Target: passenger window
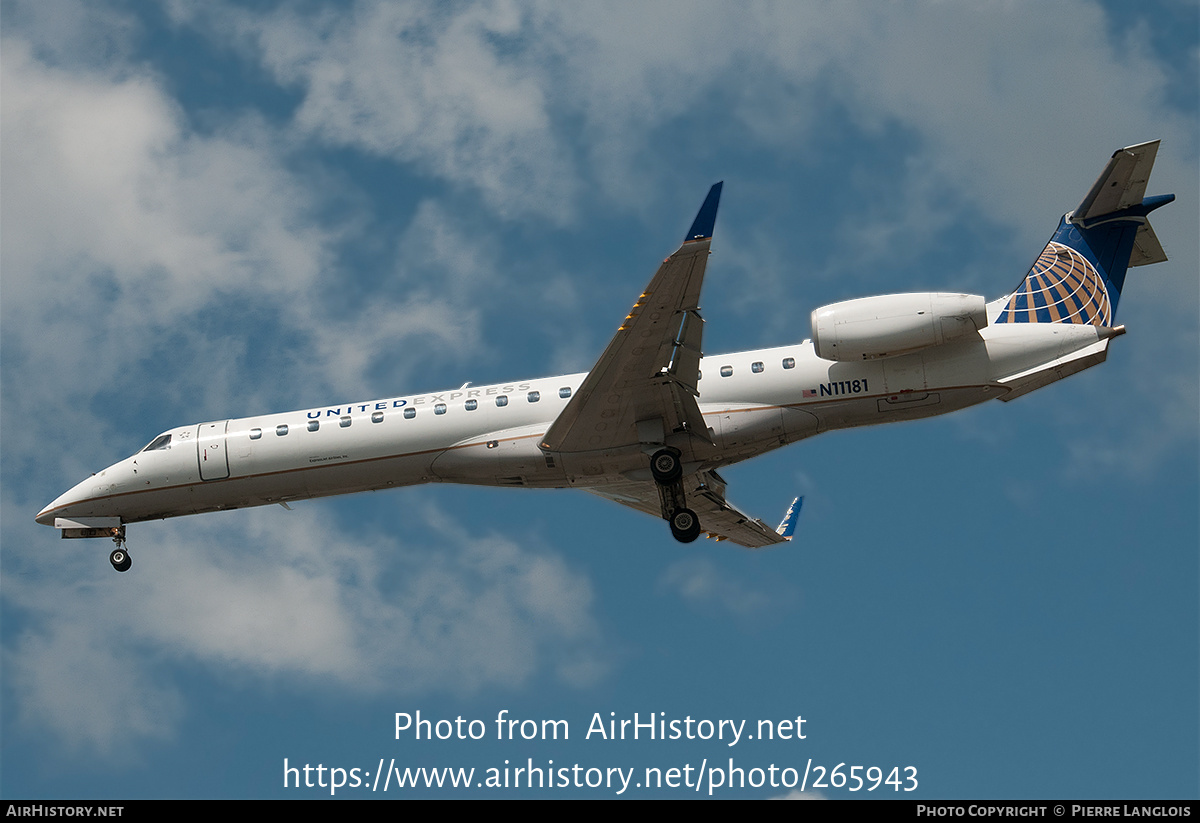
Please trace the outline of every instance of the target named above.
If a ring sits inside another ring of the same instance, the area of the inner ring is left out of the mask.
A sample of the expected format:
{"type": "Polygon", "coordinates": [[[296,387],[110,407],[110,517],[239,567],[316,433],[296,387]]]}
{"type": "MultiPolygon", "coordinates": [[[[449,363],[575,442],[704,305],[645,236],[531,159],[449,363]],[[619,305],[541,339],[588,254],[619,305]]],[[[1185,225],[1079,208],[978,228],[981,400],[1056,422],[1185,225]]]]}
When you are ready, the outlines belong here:
{"type": "Polygon", "coordinates": [[[465,401],[465,410],[470,411],[476,410],[477,406],[477,401],[473,399],[465,401]]]}
{"type": "Polygon", "coordinates": [[[416,408],[405,408],[403,412],[403,417],[406,419],[413,419],[416,415],[416,408]]]}
{"type": "Polygon", "coordinates": [[[284,436],[288,434],[288,424],[279,424],[276,428],[276,432],[277,436],[284,436]]]}
{"type": "Polygon", "coordinates": [[[720,370],[721,377],[728,377],[732,376],[733,372],[733,366],[722,366],[720,370]]]}
{"type": "Polygon", "coordinates": [[[447,407],[445,403],[439,403],[435,404],[434,411],[435,415],[441,415],[446,413],[447,407]]]}
{"type": "Polygon", "coordinates": [[[536,391],[530,391],[527,396],[528,402],[533,403],[540,401],[540,392],[536,391]]]}
{"type": "Polygon", "coordinates": [[[757,361],[752,364],[751,368],[753,373],[762,373],[764,370],[764,365],[761,361],[757,361]]]}
{"type": "Polygon", "coordinates": [[[261,428],[252,428],[250,431],[249,436],[251,440],[256,440],[261,438],[262,434],[261,428]]]}
{"type": "Polygon", "coordinates": [[[560,398],[569,398],[571,395],[571,387],[564,387],[559,389],[559,394],[560,398]]]}
{"type": "Polygon", "coordinates": [[[350,426],[352,422],[352,419],[349,415],[339,417],[339,426],[344,428],[350,426]]]}
{"type": "Polygon", "coordinates": [[[782,363],[783,369],[791,369],[795,367],[795,362],[794,358],[789,357],[783,359],[782,363]]]}
{"type": "Polygon", "coordinates": [[[497,406],[500,407],[506,406],[508,403],[508,397],[505,395],[497,396],[495,401],[497,406]]]}
{"type": "Polygon", "coordinates": [[[309,421],[307,425],[307,430],[311,432],[319,431],[320,424],[319,420],[314,420],[309,421]]]}
{"type": "Polygon", "coordinates": [[[377,411],[372,413],[371,418],[372,423],[380,423],[384,420],[384,415],[382,411],[377,411]]]}

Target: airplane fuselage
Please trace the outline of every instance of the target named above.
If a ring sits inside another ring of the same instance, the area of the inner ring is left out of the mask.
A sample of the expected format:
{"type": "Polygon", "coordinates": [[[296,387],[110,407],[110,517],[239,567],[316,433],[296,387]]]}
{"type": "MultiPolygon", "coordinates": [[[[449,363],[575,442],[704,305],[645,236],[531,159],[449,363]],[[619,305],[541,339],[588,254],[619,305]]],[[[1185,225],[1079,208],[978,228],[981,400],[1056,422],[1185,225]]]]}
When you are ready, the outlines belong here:
{"type": "MultiPolygon", "coordinates": [[[[643,448],[558,453],[538,448],[543,436],[587,375],[578,374],[346,404],[184,426],[165,432],[170,442],[136,453],[80,483],[45,508],[36,519],[49,526],[63,519],[118,517],[125,523],[432,482],[531,487],[592,487],[621,480],[650,478],[643,448]]],[[[1044,364],[1094,349],[1093,362],[1102,361],[1107,342],[1095,325],[990,325],[969,339],[900,356],[856,362],[832,362],[818,357],[810,340],[791,346],[705,357],[701,362],[698,402],[713,443],[686,436],[677,441],[685,471],[720,468],[828,430],[930,417],[1007,395],[1013,388],[1002,381],[1044,364]]]]}

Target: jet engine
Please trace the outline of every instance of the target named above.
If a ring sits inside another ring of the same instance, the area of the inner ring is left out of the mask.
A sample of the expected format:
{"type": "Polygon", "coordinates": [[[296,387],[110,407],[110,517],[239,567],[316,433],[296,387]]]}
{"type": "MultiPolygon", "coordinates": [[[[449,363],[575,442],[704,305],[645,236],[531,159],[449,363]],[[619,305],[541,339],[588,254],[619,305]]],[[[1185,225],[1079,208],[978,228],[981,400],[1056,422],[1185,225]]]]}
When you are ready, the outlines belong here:
{"type": "Polygon", "coordinates": [[[877,296],[835,303],[816,309],[812,314],[812,338],[817,355],[823,359],[837,361],[861,361],[903,354],[974,335],[987,326],[986,303],[982,296],[938,293],[915,293],[877,296]]]}

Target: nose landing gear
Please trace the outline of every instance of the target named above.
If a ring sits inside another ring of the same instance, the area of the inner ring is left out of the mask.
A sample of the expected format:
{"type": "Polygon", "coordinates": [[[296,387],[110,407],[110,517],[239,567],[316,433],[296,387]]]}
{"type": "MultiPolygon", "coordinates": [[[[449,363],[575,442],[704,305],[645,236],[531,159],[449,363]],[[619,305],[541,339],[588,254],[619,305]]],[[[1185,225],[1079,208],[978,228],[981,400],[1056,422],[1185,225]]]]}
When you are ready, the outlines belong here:
{"type": "Polygon", "coordinates": [[[132,560],[125,547],[125,534],[123,524],[112,539],[116,547],[110,554],[109,560],[114,569],[119,572],[123,572],[128,571],[132,564],[132,560]]]}

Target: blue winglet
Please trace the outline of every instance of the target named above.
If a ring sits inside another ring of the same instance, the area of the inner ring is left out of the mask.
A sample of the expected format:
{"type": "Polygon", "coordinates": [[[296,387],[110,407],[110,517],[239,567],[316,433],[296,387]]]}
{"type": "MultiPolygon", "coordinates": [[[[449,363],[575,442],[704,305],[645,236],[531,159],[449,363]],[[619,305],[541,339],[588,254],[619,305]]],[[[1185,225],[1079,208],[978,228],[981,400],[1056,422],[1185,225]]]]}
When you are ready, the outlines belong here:
{"type": "Polygon", "coordinates": [[[786,513],[776,532],[789,541],[792,538],[795,528],[803,503],[803,497],[801,496],[794,499],[786,513]]]}
{"type": "Polygon", "coordinates": [[[684,242],[703,239],[712,238],[720,196],[723,185],[723,180],[712,186],[692,225],[684,239],[684,242]]]}

